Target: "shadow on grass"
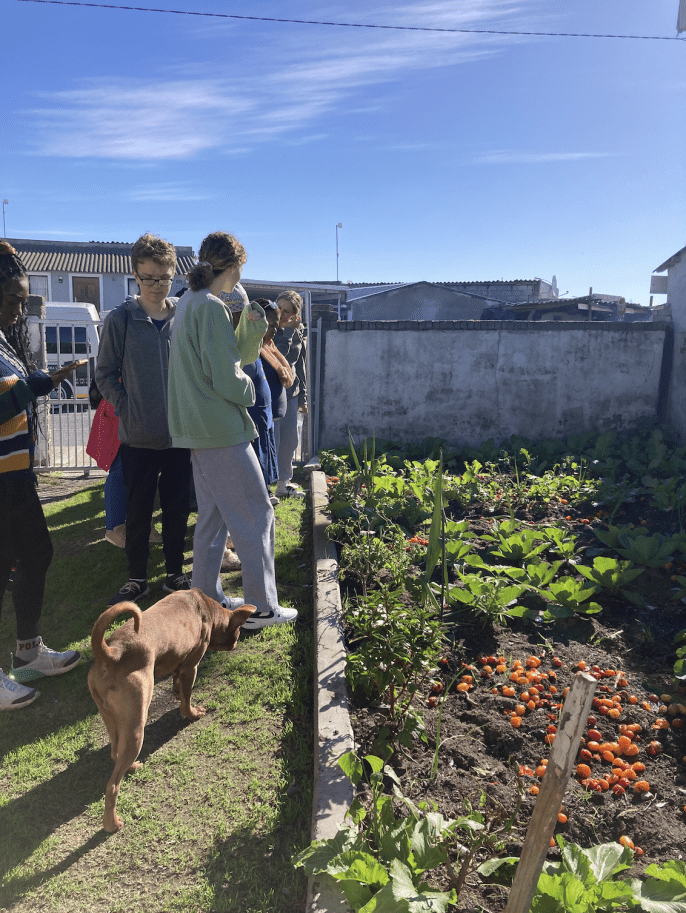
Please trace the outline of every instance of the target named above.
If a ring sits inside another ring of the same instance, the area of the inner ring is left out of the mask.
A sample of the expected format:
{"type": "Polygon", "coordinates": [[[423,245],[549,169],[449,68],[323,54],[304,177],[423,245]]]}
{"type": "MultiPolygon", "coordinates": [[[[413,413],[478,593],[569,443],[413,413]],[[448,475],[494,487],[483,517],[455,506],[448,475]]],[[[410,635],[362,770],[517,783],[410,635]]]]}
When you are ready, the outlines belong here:
{"type": "Polygon", "coordinates": [[[244,909],[259,910],[263,913],[302,913],[305,907],[307,886],[305,876],[291,865],[291,856],[303,847],[293,847],[282,825],[264,836],[259,836],[250,828],[243,828],[224,840],[217,841],[214,846],[211,860],[203,869],[204,875],[213,891],[213,899],[207,908],[215,913],[239,913],[244,909]],[[256,881],[256,871],[261,873],[256,881]]]}
{"type": "MultiPolygon", "coordinates": [[[[113,766],[109,744],[101,749],[82,748],[78,759],[64,770],[0,808],[0,833],[2,837],[2,851],[0,855],[0,879],[5,878],[8,872],[27,861],[40,844],[63,825],[82,814],[89,806],[103,797],[106,783],[112,772],[113,766]]],[[[0,907],[10,905],[27,893],[54,876],[65,871],[111,835],[99,828],[84,844],[73,851],[56,866],[15,880],[0,892],[0,907]]],[[[144,744],[138,759],[144,762],[189,724],[176,710],[170,710],[146,727],[144,744]]]]}

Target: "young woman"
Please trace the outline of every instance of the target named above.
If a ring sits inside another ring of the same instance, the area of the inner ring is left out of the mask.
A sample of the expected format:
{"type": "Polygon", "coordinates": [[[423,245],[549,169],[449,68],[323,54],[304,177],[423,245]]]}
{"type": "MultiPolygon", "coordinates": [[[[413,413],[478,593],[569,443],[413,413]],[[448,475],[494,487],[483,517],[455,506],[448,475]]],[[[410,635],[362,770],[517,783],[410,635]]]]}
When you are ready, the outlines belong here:
{"type": "Polygon", "coordinates": [[[167,414],[167,390],[169,355],[176,304],[167,297],[175,274],[177,252],[171,243],[146,233],[133,246],[131,253],[133,273],[139,285],[139,295],[126,301],[107,315],[102,331],[95,381],[103,396],[114,408],[119,417],[120,450],[124,483],[127,491],[125,546],[130,578],[109,601],[110,605],[126,600],[135,601],[151,592],[147,582],[147,568],[154,501],[158,487],[162,514],[162,537],[167,576],[162,588],[166,593],[190,589],[190,581],[183,571],[184,550],[189,510],[191,469],[189,449],[172,446],[167,414]]]}
{"type": "Polygon", "coordinates": [[[40,693],[19,683],[61,674],[75,668],[81,659],[77,651],[56,652],[45,645],[39,633],[46,574],[53,555],[53,549],[32,471],[33,440],[36,424],[33,406],[38,396],[47,395],[75,370],[76,364],[67,365],[51,375],[34,370],[28,344],[28,325],[22,310],[29,296],[29,285],[25,267],[15,250],[6,242],[0,240],[0,518],[0,607],[11,570],[15,566],[12,592],[17,628],[17,648],[12,667],[12,679],[0,671],[0,711],[27,707],[40,693]]]}
{"type": "Polygon", "coordinates": [[[293,472],[293,459],[299,443],[298,424],[298,414],[307,414],[307,391],[305,361],[305,338],[303,325],[301,321],[302,297],[292,289],[280,293],[276,303],[279,315],[279,326],[274,337],[274,345],[290,366],[294,376],[294,382],[288,389],[286,394],[287,402],[285,413],[281,421],[276,424],[275,436],[278,458],[278,478],[276,490],[276,497],[303,497],[304,493],[292,482],[293,472]]]}
{"type": "Polygon", "coordinates": [[[218,601],[229,605],[221,587],[220,567],[228,529],[241,562],[245,602],[257,607],[244,626],[248,630],[295,620],[298,612],[278,605],[274,568],[274,514],[252,442],[257,431],[246,409],[255,403],[254,385],[241,366],[255,361],[267,326],[262,308],[254,303],[243,311],[235,331],[231,315],[217,294],[232,291],[239,282],[247,254],[238,240],[225,232],[215,232],[204,239],[199,252],[199,262],[187,276],[190,288],[179,301],[173,333],[169,375],[169,424],[175,447],[190,447],[199,510],[194,539],[193,584],[218,601]]]}

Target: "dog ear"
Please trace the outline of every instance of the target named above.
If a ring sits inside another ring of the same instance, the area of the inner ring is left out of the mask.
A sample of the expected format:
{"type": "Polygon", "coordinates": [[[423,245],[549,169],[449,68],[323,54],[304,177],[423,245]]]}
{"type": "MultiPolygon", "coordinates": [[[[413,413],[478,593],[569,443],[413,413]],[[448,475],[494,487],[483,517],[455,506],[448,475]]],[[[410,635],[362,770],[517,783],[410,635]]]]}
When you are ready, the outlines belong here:
{"type": "Polygon", "coordinates": [[[232,611],[231,616],[231,620],[229,626],[229,630],[232,631],[242,626],[256,609],[256,607],[251,605],[245,605],[232,611]]]}

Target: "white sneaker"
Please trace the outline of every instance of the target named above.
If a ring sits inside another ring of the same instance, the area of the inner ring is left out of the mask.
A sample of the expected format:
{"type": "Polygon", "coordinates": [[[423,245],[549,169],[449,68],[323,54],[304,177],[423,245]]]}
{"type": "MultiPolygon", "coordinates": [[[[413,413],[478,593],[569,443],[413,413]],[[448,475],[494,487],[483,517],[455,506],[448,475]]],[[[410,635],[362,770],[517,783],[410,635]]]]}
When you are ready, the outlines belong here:
{"type": "Polygon", "coordinates": [[[242,627],[246,630],[257,630],[270,625],[294,622],[298,616],[298,610],[281,606],[277,606],[277,611],[263,611],[257,610],[252,613],[242,627]]]}
{"type": "Polygon", "coordinates": [[[40,692],[32,688],[28,688],[20,684],[9,677],[0,668],[0,710],[11,710],[20,709],[29,705],[39,696],[40,692]]]}
{"type": "Polygon", "coordinates": [[[30,681],[47,676],[56,676],[69,671],[78,665],[82,655],[76,651],[57,652],[47,647],[39,636],[38,641],[37,654],[34,659],[26,663],[22,662],[18,657],[14,657],[10,675],[17,681],[22,682],[30,681]],[[21,663],[18,667],[15,663],[21,663]]]}
{"type": "Polygon", "coordinates": [[[232,598],[230,597],[225,597],[225,599],[219,604],[228,609],[232,611],[244,605],[245,603],[244,599],[237,597],[232,598]]]}

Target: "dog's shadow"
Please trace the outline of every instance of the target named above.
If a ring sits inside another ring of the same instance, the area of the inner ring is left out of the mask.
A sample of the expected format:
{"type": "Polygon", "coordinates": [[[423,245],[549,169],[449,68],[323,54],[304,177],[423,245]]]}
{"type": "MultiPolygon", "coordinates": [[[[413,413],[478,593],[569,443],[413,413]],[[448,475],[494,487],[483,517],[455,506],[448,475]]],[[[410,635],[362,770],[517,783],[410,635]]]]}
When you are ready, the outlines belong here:
{"type": "MultiPolygon", "coordinates": [[[[83,748],[78,759],[63,770],[0,808],[0,832],[3,842],[2,864],[0,864],[0,882],[13,868],[24,865],[39,845],[62,826],[82,814],[93,803],[104,797],[105,785],[112,772],[113,766],[109,742],[100,749],[83,748]]],[[[171,740],[191,723],[180,715],[177,702],[172,697],[169,688],[156,688],[145,731],[145,737],[139,760],[144,762],[156,751],[171,740]]],[[[42,869],[24,877],[12,878],[0,895],[0,905],[9,907],[24,895],[55,875],[65,872],[76,862],[112,835],[105,832],[98,821],[97,830],[87,841],[49,869],[42,869]]]]}

